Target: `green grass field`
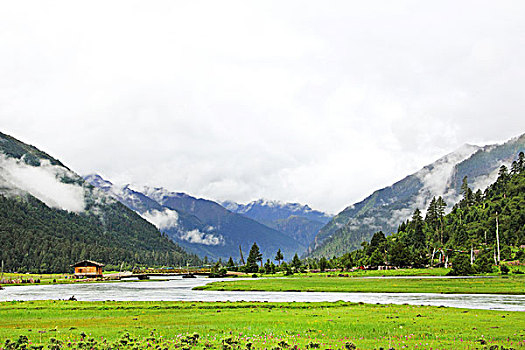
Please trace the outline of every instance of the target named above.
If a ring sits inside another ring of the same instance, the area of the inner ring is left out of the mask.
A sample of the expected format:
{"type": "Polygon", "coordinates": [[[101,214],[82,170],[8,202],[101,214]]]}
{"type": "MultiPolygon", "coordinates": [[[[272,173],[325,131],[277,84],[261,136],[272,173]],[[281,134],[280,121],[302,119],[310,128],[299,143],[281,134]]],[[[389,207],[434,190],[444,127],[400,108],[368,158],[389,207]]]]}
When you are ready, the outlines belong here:
{"type": "MultiPolygon", "coordinates": [[[[121,282],[118,280],[104,280],[82,279],[76,279],[73,274],[34,274],[4,273],[3,278],[0,277],[0,281],[11,281],[11,283],[0,283],[0,286],[5,287],[15,286],[34,285],[64,284],[83,283],[99,283],[103,282],[106,283],[110,282],[114,283],[121,282]]],[[[128,280],[125,282],[141,282],[143,281],[128,280]]],[[[159,281],[158,279],[153,281],[159,281]]]]}
{"type": "Polygon", "coordinates": [[[277,291],[332,292],[394,292],[417,293],[440,293],[479,294],[525,294],[525,276],[499,276],[488,278],[465,279],[425,278],[412,278],[408,279],[384,278],[329,277],[321,275],[307,275],[303,276],[280,278],[266,278],[246,280],[234,280],[223,282],[214,282],[194,289],[201,290],[236,291],[277,291]]]}
{"type": "Polygon", "coordinates": [[[354,271],[332,271],[328,272],[308,273],[298,273],[294,276],[318,276],[329,275],[336,276],[340,274],[346,274],[352,277],[371,276],[442,276],[447,274],[451,269],[449,268],[415,268],[413,269],[403,269],[381,270],[364,270],[358,269],[354,271]]]}
{"type": "MultiPolygon", "coordinates": [[[[0,276],[0,280],[9,280],[13,281],[28,280],[33,280],[33,284],[36,280],[40,280],[40,284],[44,284],[65,283],[71,281],[72,275],[70,274],[31,274],[9,273],[5,273],[0,276]]],[[[26,283],[17,283],[17,285],[24,284],[26,283]]]]}
{"type": "MultiPolygon", "coordinates": [[[[302,273],[297,273],[293,276],[337,276],[341,274],[350,276],[351,277],[398,276],[443,276],[448,274],[451,270],[451,268],[444,268],[409,268],[385,270],[364,270],[358,269],[354,271],[341,271],[339,270],[335,271],[311,273],[310,272],[302,273]]],[[[517,266],[505,264],[510,268],[510,275],[513,275],[517,273],[516,275],[525,274],[525,265],[517,265],[517,266]]],[[[481,274],[485,276],[500,276],[501,274],[497,268],[494,268],[494,272],[481,274]]],[[[267,277],[274,277],[279,275],[283,275],[281,272],[276,275],[261,275],[267,277]]]]}
{"type": "Polygon", "coordinates": [[[0,345],[10,341],[28,342],[36,350],[40,343],[51,349],[67,348],[172,349],[236,349],[275,349],[296,348],[343,349],[355,344],[358,349],[405,349],[476,349],[497,345],[509,348],[525,348],[525,313],[398,305],[374,305],[343,303],[237,303],[163,302],[92,302],[39,301],[35,302],[0,302],[0,345]]]}

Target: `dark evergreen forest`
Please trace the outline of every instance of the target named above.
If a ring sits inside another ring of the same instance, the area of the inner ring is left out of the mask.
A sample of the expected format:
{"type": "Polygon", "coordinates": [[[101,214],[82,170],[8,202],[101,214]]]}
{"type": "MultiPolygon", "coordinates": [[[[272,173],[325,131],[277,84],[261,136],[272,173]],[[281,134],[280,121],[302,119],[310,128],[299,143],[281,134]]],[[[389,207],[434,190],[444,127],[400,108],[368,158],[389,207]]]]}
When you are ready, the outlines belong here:
{"type": "MultiPolygon", "coordinates": [[[[7,184],[5,188],[0,188],[0,203],[0,258],[4,263],[4,271],[44,273],[57,272],[71,272],[70,265],[80,260],[87,259],[94,260],[106,264],[106,269],[116,269],[123,265],[128,268],[138,265],[156,266],[196,264],[200,262],[198,256],[189,254],[136,213],[123,205],[95,192],[93,187],[85,183],[81,177],[71,172],[68,176],[62,175],[59,181],[84,187],[85,192],[86,210],[79,214],[63,210],[51,208],[31,195],[17,190],[13,191],[7,184]]],[[[56,166],[68,169],[60,161],[32,146],[24,143],[6,134],[0,133],[0,150],[3,156],[17,159],[32,167],[40,167],[43,159],[56,166]]]]}
{"type": "Polygon", "coordinates": [[[0,195],[0,259],[4,261],[6,271],[43,273],[54,272],[67,272],[71,270],[69,265],[83,259],[90,259],[105,263],[107,268],[118,268],[123,262],[127,268],[136,265],[158,266],[167,265],[184,265],[188,262],[195,264],[199,262],[198,257],[188,254],[181,248],[159,232],[155,227],[130,210],[119,203],[105,204],[103,212],[97,215],[89,214],[76,214],[64,210],[52,209],[33,197],[21,198],[7,198],[0,195]]]}
{"type": "Polygon", "coordinates": [[[519,152],[517,159],[513,162],[510,171],[504,164],[500,167],[497,180],[483,192],[479,189],[474,193],[468,184],[468,178],[464,176],[461,188],[462,198],[458,203],[454,204],[449,214],[445,215],[447,205],[441,197],[432,199],[423,218],[420,208],[415,210],[411,218],[400,224],[396,233],[387,237],[380,231],[375,233],[369,242],[363,242],[360,250],[347,253],[336,259],[332,259],[332,265],[349,266],[408,266],[417,267],[443,265],[447,262],[455,262],[456,266],[472,265],[470,270],[461,273],[490,272],[493,265],[499,263],[499,260],[525,259],[525,250],[518,248],[525,244],[525,161],[523,152],[519,152]],[[499,259],[498,256],[498,237],[499,239],[499,259]],[[475,263],[471,264],[472,259],[475,263]]]}

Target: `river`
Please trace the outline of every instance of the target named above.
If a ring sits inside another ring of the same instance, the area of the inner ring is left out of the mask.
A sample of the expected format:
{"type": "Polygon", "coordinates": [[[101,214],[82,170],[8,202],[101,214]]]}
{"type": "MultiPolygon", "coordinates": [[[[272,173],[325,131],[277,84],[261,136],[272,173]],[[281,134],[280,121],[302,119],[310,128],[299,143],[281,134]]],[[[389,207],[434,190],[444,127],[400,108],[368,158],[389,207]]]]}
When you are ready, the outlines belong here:
{"type": "Polygon", "coordinates": [[[18,286],[9,286],[0,291],[0,301],[26,300],[50,300],[67,299],[72,296],[81,301],[101,301],[105,300],[128,301],[246,301],[269,302],[305,302],[340,301],[388,304],[428,305],[474,309],[486,309],[510,311],[525,311],[525,295],[466,294],[405,293],[345,293],[323,292],[302,292],[216,291],[193,291],[192,287],[204,285],[221,279],[212,280],[205,278],[185,279],[172,277],[166,280],[139,282],[83,283],[50,285],[18,286]]]}

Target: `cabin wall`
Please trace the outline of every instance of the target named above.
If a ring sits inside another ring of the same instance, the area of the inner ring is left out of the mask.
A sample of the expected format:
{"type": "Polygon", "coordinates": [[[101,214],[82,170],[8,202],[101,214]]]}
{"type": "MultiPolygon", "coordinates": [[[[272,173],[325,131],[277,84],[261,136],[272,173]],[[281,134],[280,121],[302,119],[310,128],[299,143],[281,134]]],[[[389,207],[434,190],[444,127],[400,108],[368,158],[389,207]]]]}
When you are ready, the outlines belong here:
{"type": "Polygon", "coordinates": [[[84,267],[76,267],[75,269],[75,273],[82,274],[97,274],[97,267],[93,266],[88,266],[84,267]]]}
{"type": "Polygon", "coordinates": [[[92,266],[78,266],[76,267],[75,268],[75,275],[80,276],[102,276],[102,267],[92,266]]]}

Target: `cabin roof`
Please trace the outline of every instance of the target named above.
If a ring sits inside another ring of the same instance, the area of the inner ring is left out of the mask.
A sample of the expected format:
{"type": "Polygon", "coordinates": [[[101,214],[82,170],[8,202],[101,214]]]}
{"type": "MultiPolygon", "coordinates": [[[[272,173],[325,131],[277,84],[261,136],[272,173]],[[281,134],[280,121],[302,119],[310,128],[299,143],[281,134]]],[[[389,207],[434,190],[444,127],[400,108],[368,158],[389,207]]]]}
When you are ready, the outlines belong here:
{"type": "Polygon", "coordinates": [[[70,265],[71,267],[88,266],[94,266],[101,267],[105,266],[104,264],[89,260],[84,260],[79,262],[78,262],[74,264],[70,265]]]}

